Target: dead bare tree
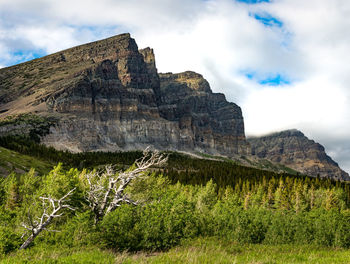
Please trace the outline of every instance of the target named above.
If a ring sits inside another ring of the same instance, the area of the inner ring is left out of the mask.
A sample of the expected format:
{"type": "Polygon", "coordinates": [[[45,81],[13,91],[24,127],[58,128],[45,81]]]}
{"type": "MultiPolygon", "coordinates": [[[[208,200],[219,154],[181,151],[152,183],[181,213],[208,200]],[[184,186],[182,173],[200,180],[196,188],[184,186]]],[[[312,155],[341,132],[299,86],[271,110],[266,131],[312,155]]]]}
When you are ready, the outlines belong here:
{"type": "Polygon", "coordinates": [[[51,222],[52,224],[53,219],[63,216],[62,210],[65,209],[76,210],[68,204],[67,204],[69,196],[71,196],[75,189],[75,188],[68,192],[58,200],[50,197],[39,197],[42,201],[43,212],[41,216],[36,219],[38,220],[33,220],[31,215],[28,213],[28,224],[23,223],[21,224],[26,230],[22,235],[22,239],[29,234],[29,236],[21,246],[20,249],[24,249],[28,247],[41,232],[45,230],[49,231],[58,232],[55,230],[48,230],[47,227],[51,222]]]}
{"type": "Polygon", "coordinates": [[[149,168],[153,166],[161,166],[165,164],[167,160],[167,156],[158,152],[158,151],[151,152],[147,147],[143,153],[143,157],[135,161],[135,167],[127,171],[116,173],[112,166],[106,166],[105,171],[101,173],[93,171],[85,175],[88,185],[86,197],[89,203],[89,205],[95,216],[95,224],[99,222],[104,216],[113,211],[123,203],[127,203],[137,205],[138,201],[134,201],[124,193],[127,186],[135,179],[142,177],[149,168]]]}

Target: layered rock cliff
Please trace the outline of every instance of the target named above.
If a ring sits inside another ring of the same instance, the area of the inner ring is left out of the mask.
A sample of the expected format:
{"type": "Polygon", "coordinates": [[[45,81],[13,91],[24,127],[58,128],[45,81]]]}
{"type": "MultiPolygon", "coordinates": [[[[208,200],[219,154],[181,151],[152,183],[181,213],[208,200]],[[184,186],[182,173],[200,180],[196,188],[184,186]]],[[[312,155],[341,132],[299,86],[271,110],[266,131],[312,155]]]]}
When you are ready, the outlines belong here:
{"type": "MultiPolygon", "coordinates": [[[[223,94],[212,93],[209,84],[201,75],[191,72],[176,74],[158,74],[152,49],[139,50],[135,41],[127,33],[107,39],[76,47],[35,60],[0,70],[0,118],[22,113],[33,113],[45,117],[54,117],[57,122],[50,127],[49,133],[41,138],[41,142],[59,149],[65,149],[76,152],[81,151],[109,151],[142,149],[149,145],[158,149],[195,151],[232,156],[236,154],[247,154],[248,145],[245,139],[243,117],[240,109],[237,105],[227,102],[223,94]]],[[[7,133],[11,133],[11,129],[7,129],[7,133]]]]}
{"type": "Polygon", "coordinates": [[[288,130],[261,137],[248,138],[248,140],[251,145],[252,155],[267,159],[273,162],[283,164],[302,173],[316,177],[323,177],[341,180],[350,180],[349,174],[339,168],[338,164],[327,155],[323,146],[316,142],[307,138],[303,133],[297,130],[288,130]]]}

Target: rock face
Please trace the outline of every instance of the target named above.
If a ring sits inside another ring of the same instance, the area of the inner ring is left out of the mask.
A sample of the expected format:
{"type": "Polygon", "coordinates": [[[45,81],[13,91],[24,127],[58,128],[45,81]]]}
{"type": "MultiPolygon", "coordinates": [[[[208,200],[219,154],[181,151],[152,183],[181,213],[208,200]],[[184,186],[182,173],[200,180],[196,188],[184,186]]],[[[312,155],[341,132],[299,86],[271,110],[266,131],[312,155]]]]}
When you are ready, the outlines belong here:
{"type": "Polygon", "coordinates": [[[206,152],[210,154],[221,154],[231,156],[237,154],[247,154],[248,145],[245,139],[243,117],[240,109],[237,105],[227,102],[223,94],[212,93],[208,82],[200,75],[193,72],[158,74],[152,49],[148,48],[139,51],[135,41],[127,33],[110,38],[76,47],[35,60],[0,70],[0,117],[29,112],[42,116],[52,116],[59,120],[46,136],[42,138],[42,142],[55,148],[73,151],[109,151],[143,149],[150,144],[158,149],[206,152]]]}
{"type": "Polygon", "coordinates": [[[277,163],[280,163],[308,175],[316,177],[324,177],[342,180],[350,180],[350,176],[344,171],[339,168],[338,164],[331,159],[326,153],[324,147],[314,141],[309,139],[301,132],[297,130],[288,130],[286,131],[280,132],[261,137],[253,138],[248,138],[249,143],[251,144],[252,154],[257,156],[260,158],[265,158],[277,163]]]}
{"type": "Polygon", "coordinates": [[[183,72],[185,73],[174,74],[168,73],[160,75],[161,98],[159,108],[161,117],[167,120],[178,123],[180,128],[187,136],[182,138],[190,148],[210,149],[213,154],[215,152],[227,155],[231,153],[238,153],[247,154],[247,144],[245,143],[244,128],[244,124],[241,110],[236,104],[227,102],[223,94],[216,93],[212,93],[208,82],[199,74],[192,72],[183,72]]]}

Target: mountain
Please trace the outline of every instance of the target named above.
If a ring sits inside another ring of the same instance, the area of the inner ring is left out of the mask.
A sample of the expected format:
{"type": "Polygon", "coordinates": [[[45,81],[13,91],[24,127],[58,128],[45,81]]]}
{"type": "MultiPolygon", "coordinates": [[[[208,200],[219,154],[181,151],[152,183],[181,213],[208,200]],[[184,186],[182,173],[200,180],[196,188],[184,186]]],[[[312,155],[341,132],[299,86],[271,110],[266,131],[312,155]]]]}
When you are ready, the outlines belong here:
{"type": "MultiPolygon", "coordinates": [[[[143,149],[149,145],[162,150],[196,151],[230,156],[249,153],[249,146],[245,138],[243,117],[240,107],[233,103],[227,102],[224,95],[212,92],[208,83],[201,75],[193,72],[157,74],[153,50],[149,48],[139,50],[135,40],[128,34],[122,34],[111,38],[79,46],[31,61],[0,70],[0,118],[4,120],[18,114],[29,113],[34,114],[45,121],[45,131],[40,132],[41,142],[58,149],[76,152],[87,151],[109,151],[143,149]]],[[[3,136],[24,131],[30,133],[33,129],[30,123],[3,122],[0,130],[3,136]]]]}
{"type": "Polygon", "coordinates": [[[226,156],[244,165],[273,171],[294,173],[294,170],[313,176],[350,180],[349,176],[326,154],[322,146],[307,138],[299,131],[286,131],[260,138],[251,138],[247,141],[245,136],[242,112],[239,106],[226,100],[223,94],[213,93],[208,82],[200,74],[190,71],[179,73],[158,73],[152,48],[139,49],[134,39],[128,34],[121,35],[75,47],[47,56],[0,70],[0,136],[13,135],[27,135],[35,140],[60,150],[68,150],[72,152],[99,151],[123,151],[143,149],[150,145],[159,150],[169,150],[209,155],[226,156]]]}
{"type": "Polygon", "coordinates": [[[297,130],[288,130],[260,137],[247,138],[251,146],[251,154],[261,158],[267,159],[273,162],[282,164],[302,173],[316,177],[327,178],[331,178],[339,180],[350,180],[349,174],[339,168],[338,164],[327,155],[323,146],[316,142],[307,138],[303,133],[297,130]]]}

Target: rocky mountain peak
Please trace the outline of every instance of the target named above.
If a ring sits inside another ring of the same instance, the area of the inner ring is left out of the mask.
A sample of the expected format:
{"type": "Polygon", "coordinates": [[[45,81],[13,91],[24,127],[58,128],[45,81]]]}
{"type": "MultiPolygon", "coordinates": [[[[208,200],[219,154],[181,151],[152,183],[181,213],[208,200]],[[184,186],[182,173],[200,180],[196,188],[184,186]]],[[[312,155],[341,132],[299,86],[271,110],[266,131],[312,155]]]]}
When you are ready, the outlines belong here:
{"type": "Polygon", "coordinates": [[[248,141],[251,145],[252,156],[253,155],[270,160],[274,162],[283,164],[302,173],[316,177],[328,177],[341,180],[350,180],[350,176],[344,171],[339,168],[338,164],[327,155],[323,146],[313,140],[308,139],[301,131],[294,129],[271,134],[265,136],[248,138],[248,141]]]}
{"type": "Polygon", "coordinates": [[[304,135],[300,130],[294,129],[288,129],[290,130],[286,130],[269,134],[263,137],[294,137],[304,137],[304,135]]]}
{"type": "Polygon", "coordinates": [[[205,80],[201,74],[196,73],[192,71],[185,71],[187,72],[177,73],[178,74],[168,73],[160,74],[160,77],[162,81],[162,83],[164,83],[163,87],[167,86],[168,83],[177,83],[177,84],[185,86],[190,89],[194,91],[201,92],[211,93],[211,89],[209,83],[205,80]]]}
{"type": "Polygon", "coordinates": [[[144,59],[145,63],[146,63],[155,68],[156,68],[155,59],[154,50],[148,47],[147,48],[141,49],[138,51],[143,55],[144,59]]]}
{"type": "MultiPolygon", "coordinates": [[[[143,149],[149,145],[157,149],[176,150],[194,152],[198,151],[214,154],[232,155],[248,152],[244,132],[244,125],[241,110],[237,105],[227,102],[223,95],[212,93],[208,83],[199,73],[187,72],[176,74],[158,74],[153,50],[149,48],[139,50],[135,40],[128,34],[122,34],[111,38],[79,46],[15,66],[0,70],[0,112],[2,116],[24,113],[33,113],[43,116],[54,116],[58,121],[42,139],[42,143],[61,149],[65,149],[76,152],[101,150],[106,151],[143,149]]],[[[5,128],[1,130],[9,134],[13,128],[5,128]]]]}

